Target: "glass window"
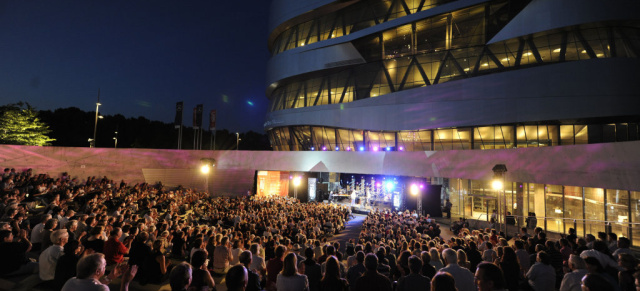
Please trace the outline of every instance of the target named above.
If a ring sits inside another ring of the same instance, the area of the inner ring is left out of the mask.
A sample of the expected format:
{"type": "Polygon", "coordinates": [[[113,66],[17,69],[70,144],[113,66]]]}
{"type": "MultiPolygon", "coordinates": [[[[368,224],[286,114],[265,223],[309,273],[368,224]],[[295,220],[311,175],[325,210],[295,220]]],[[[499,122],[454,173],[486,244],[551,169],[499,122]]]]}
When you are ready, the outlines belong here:
{"type": "Polygon", "coordinates": [[[463,194],[460,188],[460,179],[454,178],[453,179],[449,179],[450,201],[452,203],[452,207],[451,211],[452,215],[456,215],[461,216],[463,215],[462,210],[463,194]]]}
{"type": "Polygon", "coordinates": [[[606,192],[607,203],[606,204],[606,220],[611,222],[611,231],[619,236],[629,237],[628,229],[629,217],[629,191],[607,189],[606,192]]]}
{"type": "Polygon", "coordinates": [[[544,184],[528,183],[524,185],[527,187],[528,203],[528,212],[529,216],[533,216],[537,218],[536,222],[531,221],[527,227],[533,228],[538,227],[544,227],[545,205],[544,192],[545,194],[544,184]]]}
{"type": "Polygon", "coordinates": [[[565,220],[565,229],[568,234],[568,228],[575,228],[578,236],[584,236],[583,195],[582,191],[583,191],[582,187],[572,186],[564,186],[564,217],[569,218],[575,219],[575,221],[565,220]]]}
{"type": "MultiPolygon", "coordinates": [[[[634,223],[640,223],[640,191],[630,191],[630,198],[631,204],[630,202],[631,222],[634,223]]],[[[640,246],[640,224],[634,224],[632,228],[632,244],[635,246],[640,246]]]]}
{"type": "Polygon", "coordinates": [[[575,132],[575,144],[587,144],[588,142],[588,126],[586,125],[576,125],[574,126],[575,132]]]}
{"type": "Polygon", "coordinates": [[[563,186],[559,185],[546,185],[545,205],[546,209],[546,215],[547,219],[546,224],[546,230],[555,232],[564,233],[563,215],[564,211],[563,202],[563,186]]]}
{"type": "Polygon", "coordinates": [[[605,216],[604,213],[604,189],[598,188],[584,187],[585,207],[585,230],[586,234],[592,234],[597,237],[597,232],[605,232],[604,225],[605,216]]]}

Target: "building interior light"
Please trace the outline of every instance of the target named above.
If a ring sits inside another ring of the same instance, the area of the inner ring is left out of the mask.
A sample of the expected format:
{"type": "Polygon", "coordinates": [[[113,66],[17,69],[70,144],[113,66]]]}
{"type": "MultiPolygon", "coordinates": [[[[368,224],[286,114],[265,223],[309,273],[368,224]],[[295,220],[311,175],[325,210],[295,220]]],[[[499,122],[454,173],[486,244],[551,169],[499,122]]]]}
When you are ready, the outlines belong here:
{"type": "Polygon", "coordinates": [[[530,56],[534,54],[532,52],[528,52],[523,55],[528,56],[530,56]]]}
{"type": "Polygon", "coordinates": [[[556,48],[558,49],[554,49],[553,52],[555,53],[559,53],[561,50],[561,48],[556,48]]]}
{"type": "Polygon", "coordinates": [[[485,67],[489,65],[488,63],[483,63],[482,66],[485,67]]]}

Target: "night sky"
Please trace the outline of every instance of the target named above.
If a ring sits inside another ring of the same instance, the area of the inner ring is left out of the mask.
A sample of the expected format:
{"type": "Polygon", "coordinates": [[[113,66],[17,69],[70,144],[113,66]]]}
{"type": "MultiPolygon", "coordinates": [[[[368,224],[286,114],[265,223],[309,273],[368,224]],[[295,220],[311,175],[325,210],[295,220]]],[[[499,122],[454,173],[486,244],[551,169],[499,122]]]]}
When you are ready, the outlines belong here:
{"type": "Polygon", "coordinates": [[[165,122],[174,122],[176,102],[183,101],[185,109],[184,124],[191,126],[193,108],[198,104],[204,104],[203,124],[207,125],[209,110],[218,109],[217,128],[243,132],[250,130],[262,132],[268,101],[264,94],[266,63],[268,59],[267,36],[268,0],[236,1],[193,0],[181,1],[137,0],[133,1],[91,0],[63,1],[59,0],[13,1],[0,1],[0,105],[22,101],[28,102],[40,110],[52,110],[58,108],[77,107],[85,111],[94,111],[99,88],[102,115],[122,114],[126,117],[144,117],[165,122]]]}

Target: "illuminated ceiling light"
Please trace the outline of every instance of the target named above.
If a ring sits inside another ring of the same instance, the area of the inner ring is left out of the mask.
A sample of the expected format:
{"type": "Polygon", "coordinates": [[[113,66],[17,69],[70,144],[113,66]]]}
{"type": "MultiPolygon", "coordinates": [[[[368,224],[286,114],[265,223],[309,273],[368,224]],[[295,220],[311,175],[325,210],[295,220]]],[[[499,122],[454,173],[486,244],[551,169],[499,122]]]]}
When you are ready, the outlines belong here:
{"type": "Polygon", "coordinates": [[[555,213],[559,213],[558,214],[562,213],[562,210],[558,208],[555,208],[555,213]]]}
{"type": "Polygon", "coordinates": [[[585,54],[586,52],[587,54],[586,50],[582,50],[581,53],[585,54]]]}
{"type": "Polygon", "coordinates": [[[305,44],[304,43],[300,43],[300,45],[302,48],[305,44]]]}
{"type": "Polygon", "coordinates": [[[523,55],[530,56],[534,54],[532,52],[528,52],[523,55]]]}
{"type": "Polygon", "coordinates": [[[470,71],[470,68],[465,68],[464,71],[466,72],[470,71]]]}
{"type": "Polygon", "coordinates": [[[600,53],[601,54],[596,54],[597,57],[604,57],[604,54],[600,53]]]}
{"type": "Polygon", "coordinates": [[[482,66],[485,67],[489,65],[488,63],[483,63],[482,66]]]}
{"type": "Polygon", "coordinates": [[[510,60],[509,58],[506,58],[502,59],[502,62],[506,62],[510,60]]]}
{"type": "Polygon", "coordinates": [[[555,53],[559,53],[561,50],[561,48],[556,48],[558,49],[554,49],[553,52],[555,53]]]}

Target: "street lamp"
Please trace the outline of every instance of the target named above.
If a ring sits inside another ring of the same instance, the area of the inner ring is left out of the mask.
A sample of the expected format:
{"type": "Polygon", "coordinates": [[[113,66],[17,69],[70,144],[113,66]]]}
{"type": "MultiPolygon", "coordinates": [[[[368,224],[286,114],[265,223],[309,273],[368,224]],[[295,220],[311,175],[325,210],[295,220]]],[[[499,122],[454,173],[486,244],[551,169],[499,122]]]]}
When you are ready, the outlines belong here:
{"type": "Polygon", "coordinates": [[[239,132],[236,132],[236,144],[237,142],[236,150],[240,149],[239,148],[239,142],[241,139],[239,137],[239,132]]]}
{"type": "Polygon", "coordinates": [[[96,105],[96,109],[94,127],[94,131],[93,138],[90,142],[90,147],[95,147],[96,145],[97,124],[99,117],[99,106],[102,105],[99,100],[100,96],[100,91],[99,89],[96,105]]]}
{"type": "Polygon", "coordinates": [[[301,183],[301,178],[300,176],[296,176],[293,178],[294,192],[294,198],[298,199],[297,194],[297,189],[298,187],[301,183]]]}
{"type": "Polygon", "coordinates": [[[208,192],[208,179],[211,168],[215,167],[216,163],[215,159],[210,159],[204,158],[200,160],[201,164],[200,171],[205,177],[205,191],[208,192]]]}
{"type": "Polygon", "coordinates": [[[502,231],[502,226],[504,223],[504,235],[506,236],[507,229],[506,220],[506,197],[504,188],[505,184],[505,174],[507,171],[506,165],[502,164],[496,164],[492,170],[494,173],[494,177],[492,181],[492,188],[497,191],[498,210],[499,214],[498,220],[502,219],[502,223],[500,225],[500,231],[502,231]],[[501,199],[500,194],[503,194],[501,199]]]}

